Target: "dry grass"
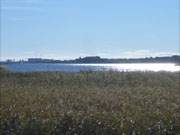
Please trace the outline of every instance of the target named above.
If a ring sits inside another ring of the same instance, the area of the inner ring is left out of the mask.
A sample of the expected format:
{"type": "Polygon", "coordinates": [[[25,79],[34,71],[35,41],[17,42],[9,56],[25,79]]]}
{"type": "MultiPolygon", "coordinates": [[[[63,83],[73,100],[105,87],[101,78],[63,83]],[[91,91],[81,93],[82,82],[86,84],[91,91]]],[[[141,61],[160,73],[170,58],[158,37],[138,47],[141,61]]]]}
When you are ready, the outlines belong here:
{"type": "Polygon", "coordinates": [[[92,72],[70,73],[51,72],[33,73],[10,73],[0,69],[1,81],[1,113],[0,117],[1,121],[1,134],[14,135],[79,135],[138,135],[174,135],[180,132],[180,104],[180,88],[179,84],[180,74],[179,72],[174,73],[160,72],[133,72],[129,73],[121,72],[92,72]]]}

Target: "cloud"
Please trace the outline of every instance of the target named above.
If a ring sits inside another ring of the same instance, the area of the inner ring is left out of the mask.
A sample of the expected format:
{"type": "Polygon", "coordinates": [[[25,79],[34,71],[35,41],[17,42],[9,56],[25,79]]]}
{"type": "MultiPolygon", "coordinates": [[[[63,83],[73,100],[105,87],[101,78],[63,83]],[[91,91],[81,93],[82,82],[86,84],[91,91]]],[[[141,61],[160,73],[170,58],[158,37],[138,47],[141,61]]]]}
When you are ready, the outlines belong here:
{"type": "Polygon", "coordinates": [[[1,8],[2,12],[3,10],[6,11],[23,11],[21,10],[26,11],[42,11],[40,7],[36,7],[22,6],[5,6],[1,8]]]}
{"type": "Polygon", "coordinates": [[[2,0],[1,4],[2,18],[2,19],[7,19],[11,21],[28,21],[34,18],[36,18],[37,14],[42,14],[44,11],[42,7],[43,1],[44,0],[2,0]]]}
{"type": "Polygon", "coordinates": [[[157,51],[145,50],[138,50],[134,51],[130,51],[122,52],[121,57],[131,58],[135,58],[150,57],[159,57],[166,56],[179,55],[179,53],[174,52],[160,51],[162,52],[157,51]]]}
{"type": "Polygon", "coordinates": [[[4,11],[13,11],[11,12],[18,11],[27,11],[38,10],[42,9],[40,7],[43,2],[42,0],[2,0],[1,6],[1,10],[4,11]]]}
{"type": "Polygon", "coordinates": [[[104,58],[138,58],[153,57],[161,57],[165,56],[180,55],[180,53],[168,51],[159,51],[145,50],[141,50],[127,51],[117,50],[115,51],[108,50],[104,51],[100,51],[95,53],[90,54],[82,53],[84,54],[80,56],[100,56],[104,58]]]}
{"type": "Polygon", "coordinates": [[[41,3],[44,1],[42,0],[2,0],[0,1],[4,4],[36,4],[41,3]]]}

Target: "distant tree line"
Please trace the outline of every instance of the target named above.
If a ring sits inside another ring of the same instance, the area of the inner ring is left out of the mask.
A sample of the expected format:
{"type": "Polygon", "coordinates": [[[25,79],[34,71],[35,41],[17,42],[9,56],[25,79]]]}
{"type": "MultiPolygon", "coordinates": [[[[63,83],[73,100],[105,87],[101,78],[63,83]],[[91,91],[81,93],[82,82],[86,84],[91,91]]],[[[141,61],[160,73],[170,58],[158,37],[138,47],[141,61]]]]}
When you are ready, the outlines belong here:
{"type": "Polygon", "coordinates": [[[139,58],[122,58],[116,59],[102,58],[98,56],[94,56],[81,58],[82,57],[72,60],[58,60],[50,59],[34,58],[30,58],[26,61],[23,60],[14,62],[16,61],[7,60],[5,63],[18,63],[16,62],[23,63],[179,63],[180,65],[180,55],[172,55],[174,56],[159,57],[155,57],[139,58]]]}

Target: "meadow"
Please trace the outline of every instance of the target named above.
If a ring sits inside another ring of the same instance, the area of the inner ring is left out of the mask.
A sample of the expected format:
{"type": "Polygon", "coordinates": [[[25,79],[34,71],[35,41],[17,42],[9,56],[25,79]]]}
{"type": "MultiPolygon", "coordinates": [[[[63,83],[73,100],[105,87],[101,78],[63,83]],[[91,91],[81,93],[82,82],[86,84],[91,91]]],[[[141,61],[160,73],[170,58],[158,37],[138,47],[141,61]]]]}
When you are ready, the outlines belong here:
{"type": "Polygon", "coordinates": [[[5,135],[175,135],[180,133],[180,72],[115,72],[111,71],[107,72],[84,72],[74,73],[52,72],[17,73],[13,73],[0,68],[0,91],[1,89],[0,115],[1,125],[0,134],[5,135]]]}

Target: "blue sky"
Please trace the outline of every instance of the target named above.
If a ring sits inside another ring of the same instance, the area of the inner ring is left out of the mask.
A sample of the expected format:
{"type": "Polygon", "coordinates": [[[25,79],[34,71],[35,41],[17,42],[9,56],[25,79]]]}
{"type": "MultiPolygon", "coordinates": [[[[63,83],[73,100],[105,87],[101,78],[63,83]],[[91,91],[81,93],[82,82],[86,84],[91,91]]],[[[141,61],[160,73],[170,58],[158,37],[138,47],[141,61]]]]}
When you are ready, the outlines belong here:
{"type": "Polygon", "coordinates": [[[86,56],[93,56],[97,55],[103,57],[113,58],[128,57],[135,57],[158,56],[171,55],[179,53],[179,4],[179,0],[1,0],[1,59],[6,59],[10,58],[19,59],[25,59],[31,57],[38,57],[60,59],[67,59],[86,56]]]}

